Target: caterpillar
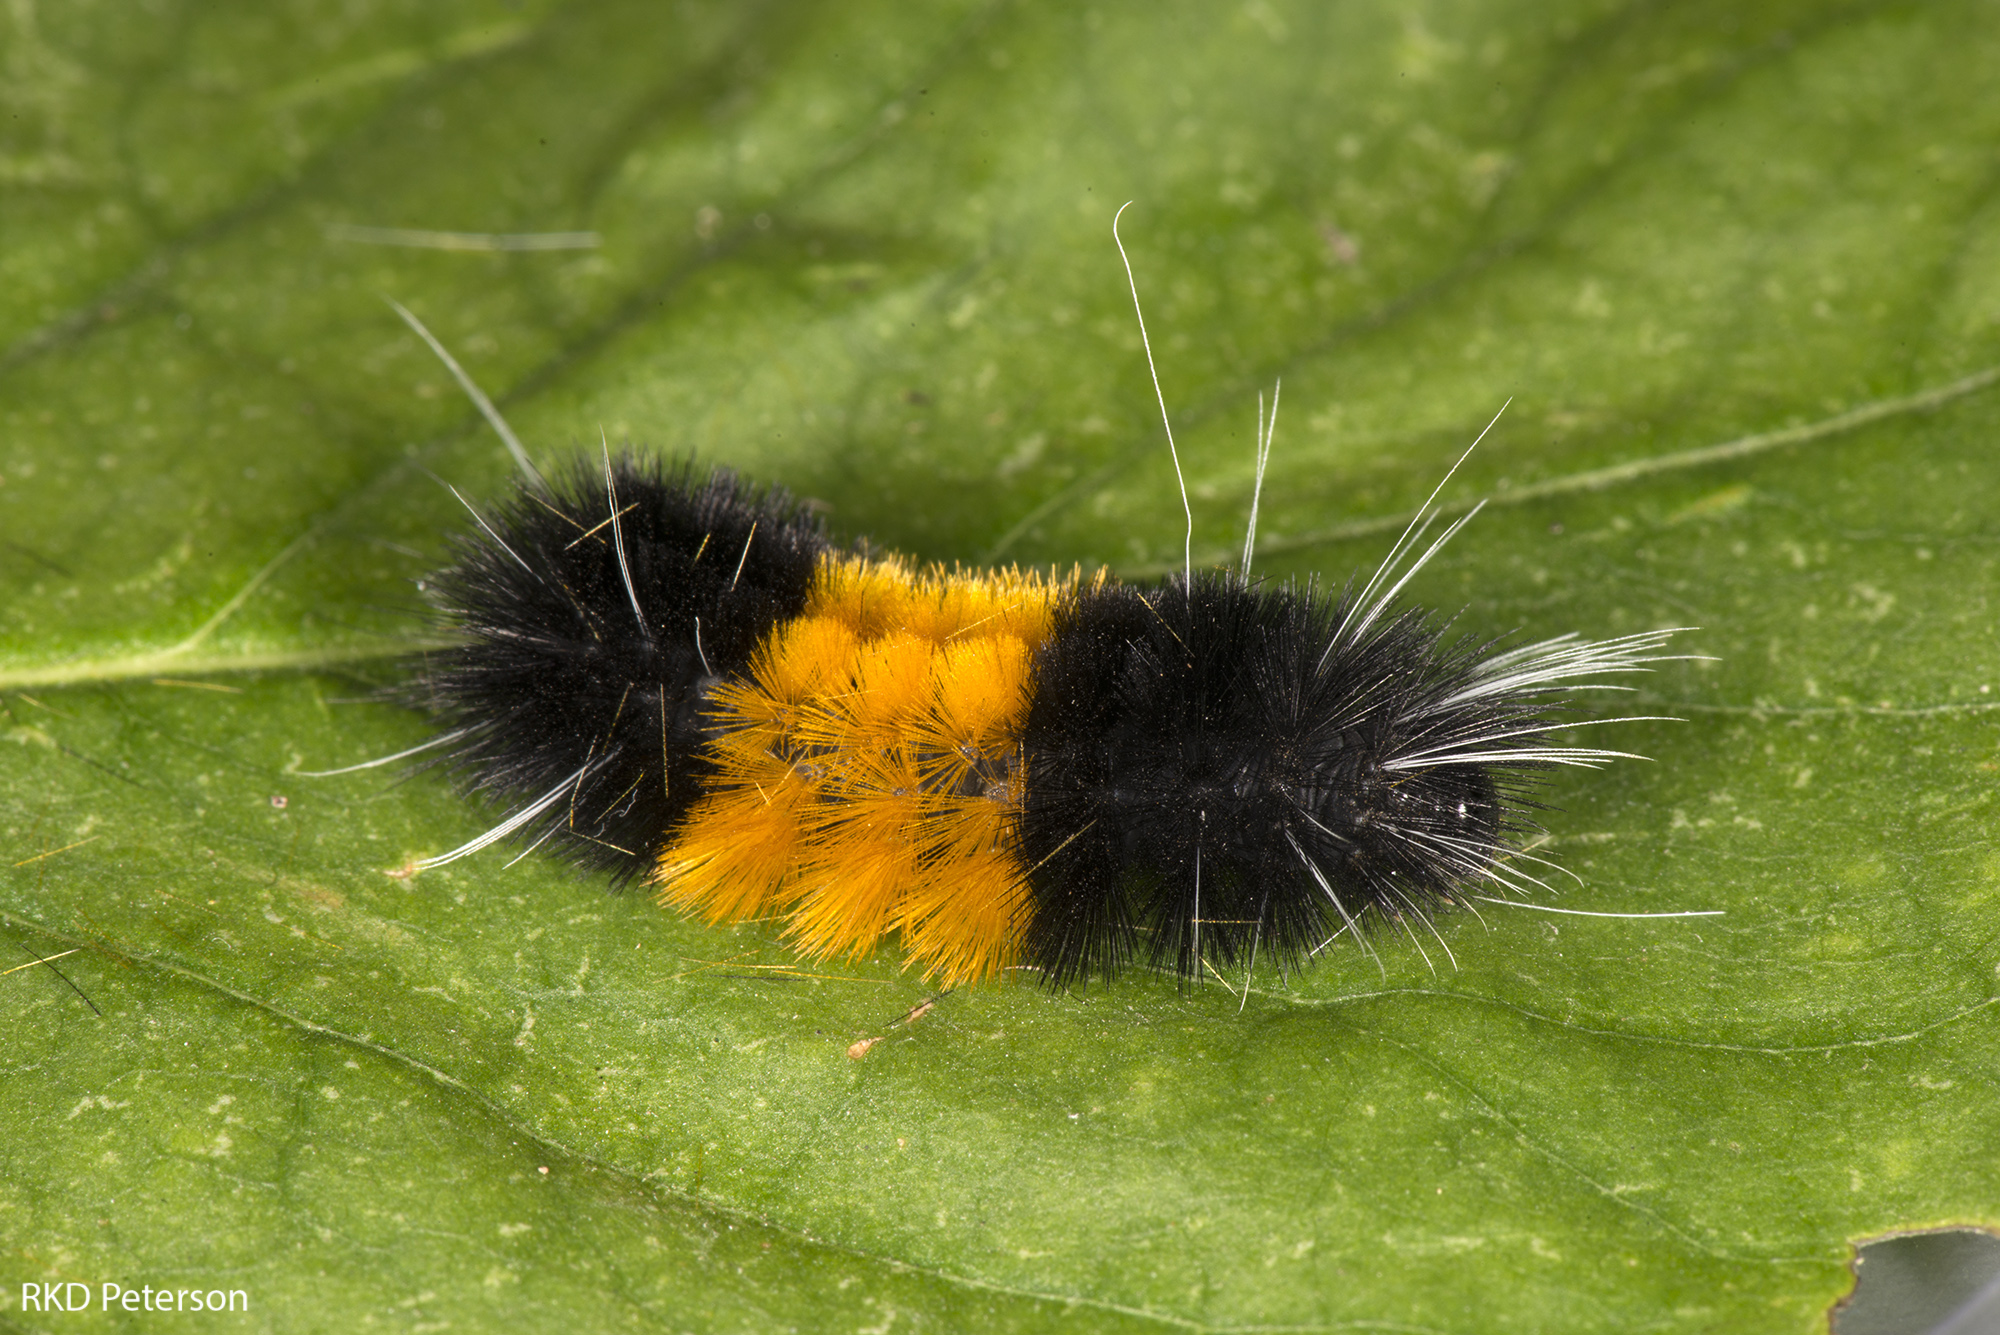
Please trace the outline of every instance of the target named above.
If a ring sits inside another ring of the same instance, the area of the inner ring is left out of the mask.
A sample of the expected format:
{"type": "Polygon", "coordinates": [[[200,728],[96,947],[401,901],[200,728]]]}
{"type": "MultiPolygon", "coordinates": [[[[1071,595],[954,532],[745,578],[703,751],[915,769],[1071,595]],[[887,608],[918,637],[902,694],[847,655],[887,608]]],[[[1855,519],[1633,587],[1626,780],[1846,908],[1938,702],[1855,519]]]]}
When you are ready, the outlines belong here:
{"type": "Polygon", "coordinates": [[[928,981],[954,988],[1024,966],[1059,988],[1141,963],[1192,979],[1213,965],[1304,962],[1330,940],[1378,921],[1407,925],[1480,889],[1523,890],[1518,843],[1535,829],[1533,788],[1553,765],[1596,766],[1626,753],[1554,743],[1566,696],[1658,661],[1671,629],[1593,641],[1570,635],[1510,649],[1458,635],[1401,599],[1403,588],[1477,510],[1422,545],[1436,512],[1427,504],[1377,570],[1332,597],[1314,584],[1260,582],[1239,571],[1184,571],[1148,587],[1063,572],[927,567],[832,540],[819,520],[781,490],[609,449],[546,480],[534,472],[455,544],[453,563],[425,584],[453,646],[426,656],[405,693],[440,722],[444,761],[508,816],[475,840],[417,865],[434,868],[511,838],[648,886],[663,904],[719,922],[776,917],[793,947],[811,958],[866,957],[892,934],[928,981]]]}
{"type": "Polygon", "coordinates": [[[510,498],[456,542],[454,563],[425,584],[451,647],[425,659],[402,694],[444,725],[433,746],[470,790],[510,810],[491,830],[414,868],[437,867],[513,838],[650,887],[663,904],[722,923],[777,916],[790,943],[808,957],[867,957],[892,933],[927,980],[950,989],[1026,966],[1058,989],[1141,962],[1191,980],[1216,964],[1253,966],[1260,949],[1289,969],[1376,919],[1408,926],[1485,888],[1522,891],[1538,783],[1553,766],[1594,767],[1629,753],[1555,743],[1566,696],[1659,661],[1673,628],[1591,642],[1573,634],[1510,649],[1462,636],[1399,600],[1406,585],[1479,510],[1476,506],[1423,548],[1442,481],[1372,575],[1332,598],[1316,585],[1252,581],[1258,502],[1277,417],[1259,405],[1256,477],[1242,561],[1235,571],[1194,571],[1192,513],[1131,267],[1113,222],[1189,525],[1182,574],[1146,588],[1080,573],[926,567],[830,539],[821,522],[781,490],[624,452],[544,478],[496,409],[415,315],[390,303],[441,360],[508,447],[524,475],[510,498]]]}

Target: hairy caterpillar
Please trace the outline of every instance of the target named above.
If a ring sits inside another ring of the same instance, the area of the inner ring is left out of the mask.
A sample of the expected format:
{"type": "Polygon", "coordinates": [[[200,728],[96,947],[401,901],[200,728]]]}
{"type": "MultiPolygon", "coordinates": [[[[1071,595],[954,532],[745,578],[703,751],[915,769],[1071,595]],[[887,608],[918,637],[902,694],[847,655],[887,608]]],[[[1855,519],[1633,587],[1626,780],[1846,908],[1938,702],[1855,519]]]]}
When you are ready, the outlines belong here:
{"type": "Polygon", "coordinates": [[[1551,745],[1549,707],[1564,693],[1654,661],[1670,630],[1592,642],[1569,636],[1502,652],[1445,634],[1396,598],[1457,524],[1411,560],[1424,526],[1416,522],[1374,576],[1338,597],[1213,571],[1139,588],[1102,579],[926,568],[839,547],[782,493],[608,452],[541,487],[529,482],[458,544],[456,563],[429,584],[458,645],[428,657],[410,693],[444,723],[449,762],[511,815],[479,838],[423,865],[439,865],[513,836],[654,887],[663,902],[722,921],[780,913],[792,942],[812,956],[863,956],[892,931],[925,974],[953,986],[1022,962],[1062,985],[1139,959],[1189,975],[1265,951],[1295,961],[1371,914],[1415,918],[1480,884],[1510,887],[1509,843],[1529,828],[1527,790],[1548,765],[1597,765],[1620,752],[1551,745]]]}
{"type": "MultiPolygon", "coordinates": [[[[1483,888],[1516,891],[1535,879],[1514,866],[1538,778],[1553,765],[1596,766],[1626,753],[1554,744],[1564,697],[1661,660],[1670,629],[1593,642],[1571,635],[1511,649],[1458,637],[1399,601],[1404,587],[1477,510],[1421,545],[1435,514],[1428,501],[1375,572],[1333,598],[1315,586],[1252,581],[1256,504],[1238,571],[1184,571],[1147,588],[1063,573],[925,568],[837,543],[783,492],[634,455],[577,461],[550,481],[535,470],[497,413],[412,315],[401,312],[456,374],[520,461],[526,480],[456,545],[454,564],[426,583],[455,647],[427,656],[404,695],[440,720],[444,761],[509,815],[480,837],[417,866],[438,866],[511,838],[651,887],[662,903],[718,921],[779,916],[790,943],[811,957],[863,957],[892,933],[928,979],[952,987],[1025,965],[1060,987],[1139,961],[1192,979],[1210,964],[1254,963],[1260,951],[1293,965],[1374,917],[1404,926],[1483,888]]],[[[1259,422],[1259,485],[1272,429],[1259,422]]]]}

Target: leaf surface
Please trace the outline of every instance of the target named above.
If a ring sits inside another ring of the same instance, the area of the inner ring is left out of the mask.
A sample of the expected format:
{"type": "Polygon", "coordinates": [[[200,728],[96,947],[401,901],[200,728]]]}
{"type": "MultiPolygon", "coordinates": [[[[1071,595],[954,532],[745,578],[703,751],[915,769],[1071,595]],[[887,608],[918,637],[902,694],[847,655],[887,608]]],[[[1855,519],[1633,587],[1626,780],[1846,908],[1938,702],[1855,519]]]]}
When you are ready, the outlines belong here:
{"type": "Polygon", "coordinates": [[[2,1321],[25,1330],[109,1328],[23,1309],[20,1282],[242,1290],[268,1328],[775,1329],[1813,1330],[1847,1286],[1851,1238],[1948,1223],[2000,1226],[1994,811],[2000,322],[2000,104],[1979,92],[2000,60],[2000,22],[1977,4],[1008,5],[455,3],[20,9],[7,16],[0,334],[0,927],[22,968],[0,976],[2,1321]],[[926,999],[895,958],[799,969],[768,924],[708,928],[529,856],[400,874],[492,822],[435,773],[305,777],[418,745],[425,722],[370,697],[428,635],[416,586],[474,505],[509,486],[509,459],[384,295],[422,315],[544,460],[607,438],[721,462],[824,503],[835,530],[930,559],[1104,565],[1134,578],[1180,566],[1183,513],[1109,221],[1122,222],[1185,472],[1198,563],[1231,560],[1249,507],[1257,394],[1284,379],[1257,568],[1336,583],[1371,565],[1503,401],[1511,406],[1440,499],[1493,501],[1412,588],[1477,635],[1687,628],[1683,661],[1592,710],[1682,719],[1606,725],[1592,739],[1653,758],[1552,783],[1542,904],[1587,913],[1723,912],[1691,920],[1568,916],[1497,906],[1326,950],[1313,970],[1176,986],[1144,975],[1061,997],[1021,983],[926,999]]]}

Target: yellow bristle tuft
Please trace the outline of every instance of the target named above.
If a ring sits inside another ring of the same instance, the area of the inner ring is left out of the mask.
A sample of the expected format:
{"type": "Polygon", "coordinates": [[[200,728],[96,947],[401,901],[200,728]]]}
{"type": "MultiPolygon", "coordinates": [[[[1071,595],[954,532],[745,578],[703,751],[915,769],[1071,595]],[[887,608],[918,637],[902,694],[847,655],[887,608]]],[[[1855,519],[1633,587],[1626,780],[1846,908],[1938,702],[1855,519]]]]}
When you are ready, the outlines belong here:
{"type": "Polygon", "coordinates": [[[1009,963],[1027,878],[1010,842],[1021,798],[1019,732],[1025,713],[1033,647],[1047,636],[1055,596],[1073,583],[1022,572],[913,571],[900,561],[837,557],[823,564],[803,615],[776,630],[754,658],[748,677],[719,686],[709,700],[719,733],[709,752],[718,770],[655,874],[662,901],[716,920],[736,920],[777,909],[786,911],[786,934],[801,951],[819,957],[865,957],[890,931],[899,931],[912,961],[934,982],[950,987],[995,975],[1009,963]]]}
{"type": "Polygon", "coordinates": [[[948,875],[933,873],[920,879],[904,900],[895,924],[912,963],[922,968],[927,982],[948,988],[995,976],[1014,961],[1019,916],[1025,907],[1026,879],[1016,857],[1003,847],[989,847],[952,861],[948,875]]]}
{"type": "Polygon", "coordinates": [[[803,953],[822,958],[841,956],[858,959],[868,954],[890,928],[892,915],[917,872],[917,850],[902,833],[918,805],[913,798],[878,794],[872,799],[840,804],[861,809],[833,827],[813,830],[808,866],[801,871],[806,892],[788,916],[786,934],[803,953]]]}
{"type": "Polygon", "coordinates": [[[800,728],[800,736],[807,744],[841,749],[892,746],[905,726],[927,709],[932,689],[932,663],[937,651],[931,641],[909,633],[895,633],[861,646],[850,657],[844,683],[833,684],[800,728]]]}
{"type": "Polygon", "coordinates": [[[789,707],[825,694],[841,676],[844,667],[861,643],[854,627],[842,618],[809,613],[778,627],[753,660],[752,677],[758,685],[753,689],[733,683],[722,690],[744,689],[746,702],[758,692],[789,707]]]}
{"type": "Polygon", "coordinates": [[[1016,742],[1019,708],[1024,702],[1032,660],[1028,642],[1008,633],[990,638],[961,640],[945,646],[939,668],[941,679],[949,683],[949,689],[940,691],[928,720],[932,735],[941,744],[955,740],[960,752],[1007,748],[1016,742]]]}
{"type": "Polygon", "coordinates": [[[842,621],[862,639],[873,639],[907,628],[908,607],[914,592],[914,578],[904,561],[894,557],[882,559],[835,559],[822,564],[804,615],[828,617],[842,621]]]}
{"type": "Polygon", "coordinates": [[[769,911],[782,889],[799,856],[801,816],[816,804],[812,786],[795,775],[777,774],[762,784],[726,787],[704,798],[687,821],[684,834],[664,858],[656,874],[658,902],[687,911],[698,911],[712,921],[737,921],[769,911]]]}

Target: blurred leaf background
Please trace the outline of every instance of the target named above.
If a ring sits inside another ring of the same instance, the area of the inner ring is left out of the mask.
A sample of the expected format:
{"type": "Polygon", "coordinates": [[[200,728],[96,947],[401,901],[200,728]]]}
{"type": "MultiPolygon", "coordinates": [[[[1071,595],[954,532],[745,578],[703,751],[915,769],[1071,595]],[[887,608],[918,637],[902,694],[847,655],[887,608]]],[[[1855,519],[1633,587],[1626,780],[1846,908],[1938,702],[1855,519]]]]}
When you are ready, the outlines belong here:
{"type": "Polygon", "coordinates": [[[246,1290],[245,1329],[1811,1331],[1847,1287],[1850,1240],[1895,1229],[2000,1222],[1994,565],[2000,534],[2000,195],[2000,17],[1982,3],[935,3],[23,3],[0,15],[0,926],[1,1327],[106,1330],[125,1318],[23,1311],[22,1282],[246,1290]],[[425,633],[416,585],[475,499],[509,485],[508,459],[385,295],[420,313],[546,461],[607,436],[736,467],[821,502],[835,530],[929,558],[1161,570],[1179,562],[1183,521],[1109,220],[1128,198],[1124,227],[1187,469],[1198,561],[1226,560],[1248,511],[1256,396],[1284,377],[1259,568],[1335,581],[1372,562],[1482,424],[1513,402],[1445,499],[1496,498],[1415,590],[1480,635],[1700,626],[1629,711],[1681,716],[1600,734],[1655,759],[1553,785],[1551,905],[1608,913],[1725,909],[1723,918],[1625,921],[1490,908],[1428,940],[1329,950],[1313,971],[1178,987],[1144,975],[1063,997],[1020,983],[961,993],[898,1025],[928,994],[894,959],[794,971],[769,928],[692,925],[535,857],[389,876],[491,822],[434,774],[301,777],[417,744],[423,720],[367,698],[425,633]]]}

